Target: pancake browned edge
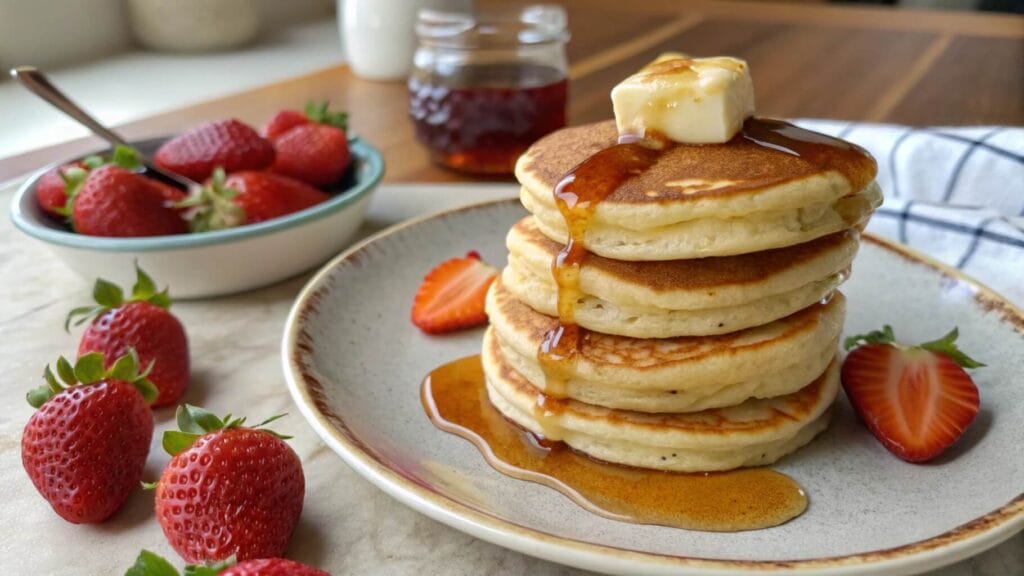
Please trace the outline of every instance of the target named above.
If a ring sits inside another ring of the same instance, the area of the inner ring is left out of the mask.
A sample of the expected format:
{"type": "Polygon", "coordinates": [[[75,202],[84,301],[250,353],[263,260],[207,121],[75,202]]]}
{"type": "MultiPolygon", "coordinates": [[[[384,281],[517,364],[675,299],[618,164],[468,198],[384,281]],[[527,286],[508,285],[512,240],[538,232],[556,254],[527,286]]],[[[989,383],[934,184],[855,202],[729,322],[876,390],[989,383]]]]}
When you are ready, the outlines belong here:
{"type": "MultiPolygon", "coordinates": [[[[582,296],[576,307],[576,322],[589,330],[638,338],[659,338],[723,334],[771,322],[800,310],[824,298],[844,281],[857,250],[859,234],[854,230],[847,230],[789,247],[735,256],[663,261],[620,261],[587,252],[580,264],[579,287],[582,296]]],[[[557,287],[550,267],[562,246],[538,231],[533,217],[526,217],[514,225],[508,234],[509,264],[503,274],[504,286],[519,299],[541,313],[555,316],[557,308],[557,287]]]]}
{"type": "Polygon", "coordinates": [[[599,407],[572,400],[539,399],[544,395],[504,362],[496,338],[486,337],[484,343],[482,358],[489,398],[496,409],[518,425],[549,440],[562,441],[574,449],[604,461],[646,468],[684,472],[705,472],[769,464],[806,444],[827,427],[831,407],[839,388],[838,361],[834,360],[816,380],[792,394],[765,399],[751,400],[735,406],[685,414],[650,414],[599,407]]]}

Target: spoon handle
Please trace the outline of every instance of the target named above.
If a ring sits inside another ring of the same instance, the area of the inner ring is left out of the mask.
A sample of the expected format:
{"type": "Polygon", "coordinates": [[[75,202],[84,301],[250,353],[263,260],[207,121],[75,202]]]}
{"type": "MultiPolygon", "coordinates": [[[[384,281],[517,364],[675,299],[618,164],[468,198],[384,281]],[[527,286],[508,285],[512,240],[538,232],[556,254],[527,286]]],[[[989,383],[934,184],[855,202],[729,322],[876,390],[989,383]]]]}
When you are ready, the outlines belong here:
{"type": "Polygon", "coordinates": [[[51,83],[43,73],[34,67],[30,66],[22,66],[11,69],[10,74],[26,88],[59,110],[71,117],[114,146],[128,144],[122,137],[104,126],[82,109],[51,83]]]}

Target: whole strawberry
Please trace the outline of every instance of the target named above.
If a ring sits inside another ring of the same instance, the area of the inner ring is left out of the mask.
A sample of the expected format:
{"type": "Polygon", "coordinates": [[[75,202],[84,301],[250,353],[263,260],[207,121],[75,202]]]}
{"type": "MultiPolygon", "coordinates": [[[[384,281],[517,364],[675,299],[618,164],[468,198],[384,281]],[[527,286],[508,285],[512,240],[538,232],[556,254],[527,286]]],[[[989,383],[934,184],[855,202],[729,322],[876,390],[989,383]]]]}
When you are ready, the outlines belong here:
{"type": "Polygon", "coordinates": [[[166,431],[163,437],[163,446],[173,456],[156,484],[155,508],[157,517],[171,546],[188,562],[197,562],[221,560],[234,556],[240,560],[279,557],[283,555],[302,510],[305,485],[300,459],[284,441],[285,437],[260,428],[278,417],[272,418],[252,428],[243,426],[245,419],[228,416],[222,419],[200,408],[184,405],[177,410],[177,421],[181,431],[166,431]]]}
{"type": "MultiPolygon", "coordinates": [[[[290,560],[278,558],[251,560],[236,563],[233,557],[225,561],[200,565],[191,565],[186,567],[184,576],[331,576],[327,572],[290,560]]],[[[143,550],[132,567],[126,572],[124,576],[178,576],[177,570],[165,559],[149,551],[143,550]]]]}
{"type": "Polygon", "coordinates": [[[154,161],[161,167],[196,181],[203,181],[211,175],[216,167],[220,167],[229,172],[241,170],[260,170],[268,167],[274,162],[275,152],[272,145],[249,126],[237,120],[231,119],[205,123],[188,130],[163,144],[154,156],[154,161]]]}
{"type": "Polygon", "coordinates": [[[242,171],[225,177],[223,171],[217,170],[209,184],[179,206],[191,207],[191,213],[187,216],[193,231],[207,231],[266,221],[311,207],[329,199],[329,195],[298,180],[266,172],[242,171]]]}
{"type": "Polygon", "coordinates": [[[78,233],[95,236],[122,237],[155,236],[188,233],[188,225],[165,199],[163,191],[148,178],[115,165],[105,165],[91,171],[74,198],[71,214],[73,226],[78,233]]]}
{"type": "Polygon", "coordinates": [[[110,156],[92,155],[81,160],[59,166],[45,173],[36,184],[35,190],[37,201],[44,212],[53,217],[64,220],[71,215],[70,199],[74,198],[85,181],[89,172],[105,164],[113,164],[132,171],[139,169],[141,165],[137,152],[130,147],[118,145],[110,156]]]}
{"type": "Polygon", "coordinates": [[[339,181],[350,164],[351,158],[346,131],[348,114],[329,111],[326,101],[321,104],[310,103],[306,106],[306,122],[299,121],[293,111],[282,111],[272,118],[266,129],[268,137],[272,139],[276,150],[276,157],[271,171],[300,180],[314,186],[326,187],[339,181]]]}
{"type": "Polygon", "coordinates": [[[845,357],[841,372],[842,384],[849,400],[866,426],[885,448],[903,460],[916,463],[930,460],[941,454],[961,436],[977,415],[980,404],[978,389],[965,369],[985,366],[968,356],[955,345],[959,331],[955,328],[940,339],[912,346],[897,343],[891,326],[885,325],[882,330],[847,338],[844,345],[847,350],[856,348],[845,357]]]}
{"type": "Polygon", "coordinates": [[[119,509],[132,491],[139,485],[153,433],[153,418],[147,402],[156,397],[156,390],[139,369],[138,359],[132,351],[114,361],[110,369],[104,369],[104,357],[99,353],[82,356],[73,367],[63,356],[56,363],[58,375],[69,387],[60,384],[47,365],[43,374],[47,384],[28,393],[28,402],[38,409],[25,426],[22,438],[22,463],[34,486],[62,518],[73,523],[98,523],[106,519],[119,509]]]}
{"type": "Polygon", "coordinates": [[[159,292],[152,278],[137,266],[137,279],[127,300],[120,286],[102,279],[96,281],[93,292],[95,305],[76,308],[69,313],[65,326],[67,330],[73,320],[77,326],[92,319],[80,340],[78,354],[82,356],[92,352],[100,352],[108,358],[115,358],[131,349],[135,350],[144,365],[154,365],[148,377],[159,393],[152,405],[158,407],[173,404],[182,396],[189,382],[190,364],[187,336],[181,322],[168,311],[171,301],[166,289],[159,292]]]}

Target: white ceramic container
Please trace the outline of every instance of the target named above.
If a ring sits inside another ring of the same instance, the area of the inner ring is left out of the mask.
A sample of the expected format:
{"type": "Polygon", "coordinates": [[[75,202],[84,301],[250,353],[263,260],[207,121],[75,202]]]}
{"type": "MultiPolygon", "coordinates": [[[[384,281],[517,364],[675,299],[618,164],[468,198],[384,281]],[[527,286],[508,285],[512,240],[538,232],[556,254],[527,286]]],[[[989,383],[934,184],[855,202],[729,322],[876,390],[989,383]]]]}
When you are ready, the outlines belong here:
{"type": "MultiPolygon", "coordinates": [[[[175,298],[202,298],[234,293],[275,283],[315,267],[339,252],[359,228],[372,193],[384,173],[383,158],[377,149],[356,138],[350,144],[355,165],[351,183],[343,190],[337,190],[331,199],[308,209],[266,222],[225,230],[196,234],[132,238],[95,237],[72,233],[42,213],[35,200],[34,191],[39,177],[52,166],[44,167],[24,184],[12,200],[11,217],[15,225],[26,234],[48,244],[54,252],[70,269],[89,280],[101,277],[128,285],[133,277],[135,260],[162,285],[169,285],[175,298]]],[[[151,154],[166,138],[132,143],[141,151],[151,154]]]]}

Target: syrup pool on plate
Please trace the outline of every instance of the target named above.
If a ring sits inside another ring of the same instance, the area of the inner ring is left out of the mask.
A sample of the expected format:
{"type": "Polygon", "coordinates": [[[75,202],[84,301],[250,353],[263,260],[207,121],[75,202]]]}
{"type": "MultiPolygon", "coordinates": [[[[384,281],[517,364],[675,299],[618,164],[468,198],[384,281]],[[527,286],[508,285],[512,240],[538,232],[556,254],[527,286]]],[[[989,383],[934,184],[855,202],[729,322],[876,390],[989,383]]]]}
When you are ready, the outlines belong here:
{"type": "Polygon", "coordinates": [[[472,356],[443,365],[432,372],[422,383],[421,398],[430,420],[442,430],[463,437],[476,445],[491,466],[509,476],[546,485],[561,492],[589,511],[615,520],[707,531],[736,531],[763,528],[781,524],[801,514],[807,507],[807,497],[798,484],[788,476],[767,468],[750,468],[718,473],[686,474],[634,468],[601,462],[575,452],[560,442],[547,442],[507,421],[488,401],[480,356],[472,356]]]}

